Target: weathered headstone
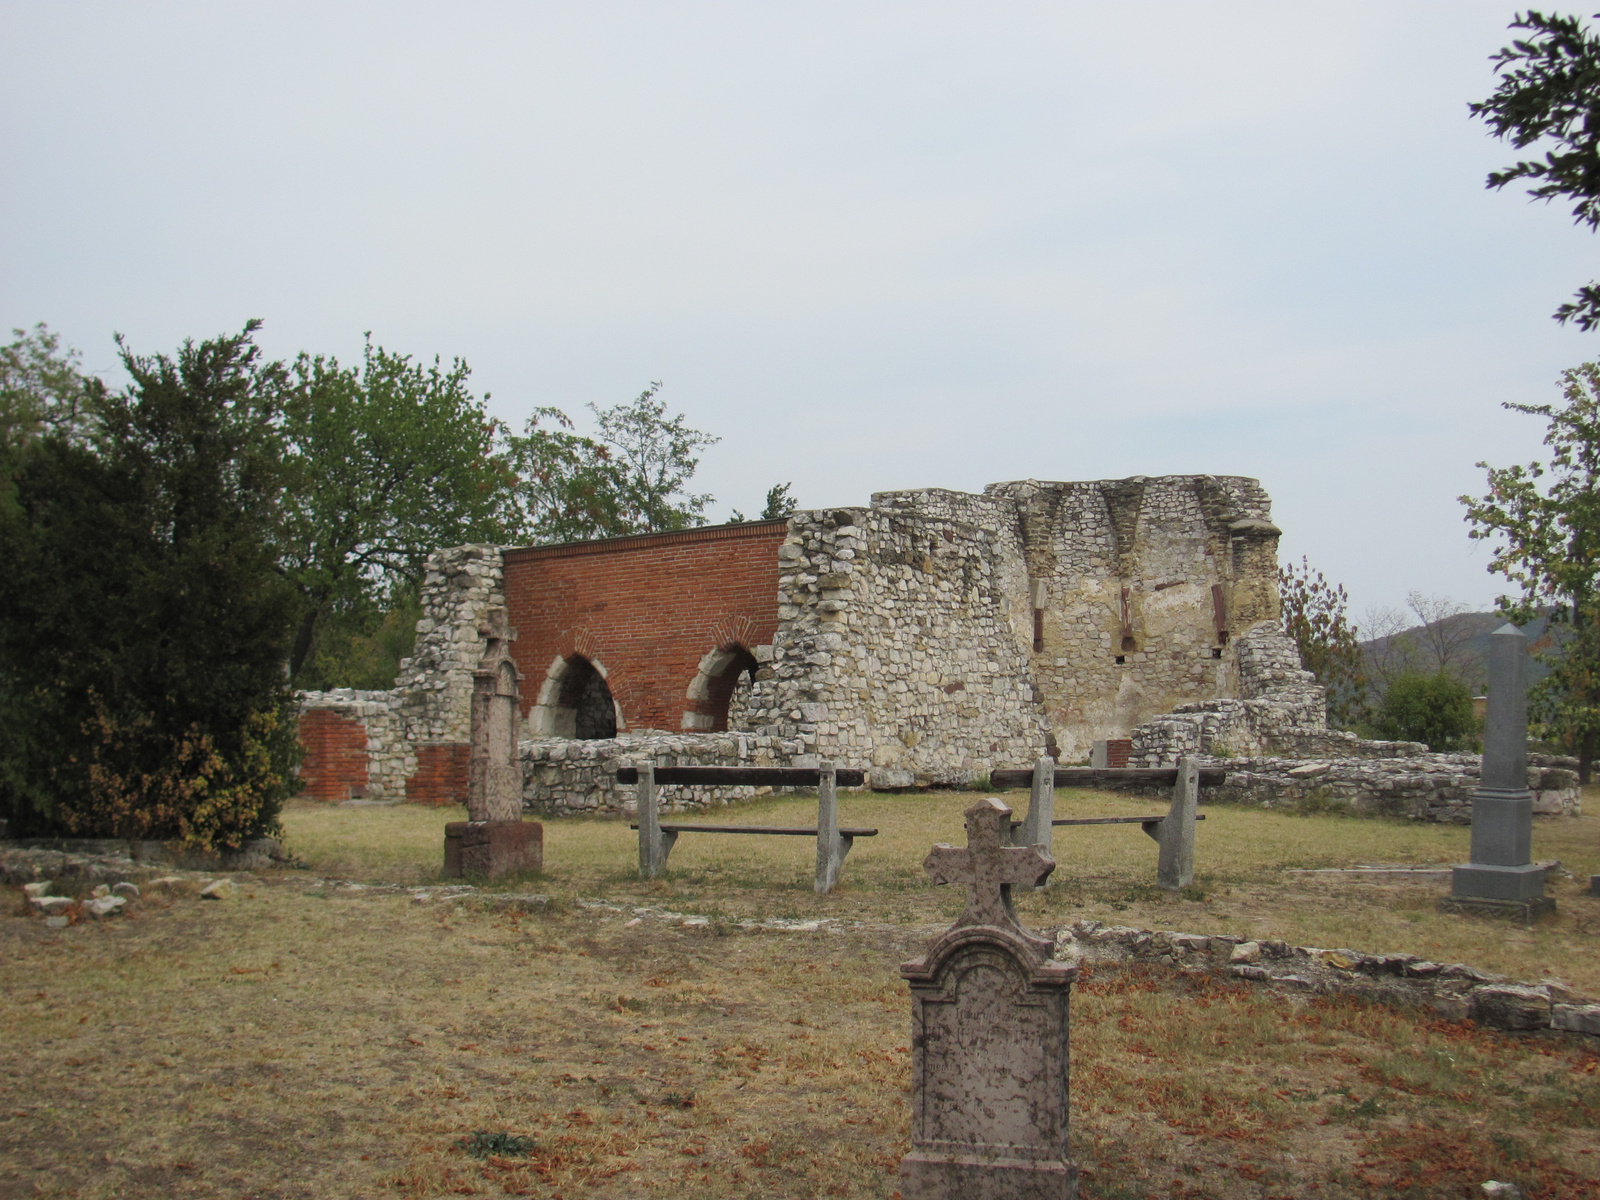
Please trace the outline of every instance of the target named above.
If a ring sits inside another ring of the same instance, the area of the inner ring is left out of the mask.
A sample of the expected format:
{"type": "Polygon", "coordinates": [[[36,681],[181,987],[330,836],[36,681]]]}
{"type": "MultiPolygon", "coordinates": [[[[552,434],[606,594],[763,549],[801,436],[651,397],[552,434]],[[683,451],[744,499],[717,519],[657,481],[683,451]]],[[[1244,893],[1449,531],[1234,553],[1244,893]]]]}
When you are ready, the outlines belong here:
{"type": "Polygon", "coordinates": [[[1486,913],[1528,919],[1554,909],[1554,900],[1544,895],[1545,870],[1531,861],[1532,797],[1527,785],[1527,638],[1509,622],[1490,635],[1488,693],[1480,784],[1473,797],[1470,862],[1452,869],[1452,894],[1439,903],[1445,911],[1486,913]]]}
{"type": "Polygon", "coordinates": [[[1077,968],[1050,960],[1054,942],[1027,931],[1017,920],[1010,897],[1013,886],[1038,886],[1055,865],[1039,845],[1011,846],[1011,809],[992,796],[966,810],[967,848],[936,845],[923,864],[936,884],[965,883],[968,899],[961,917],[918,958],[900,968],[912,991],[913,1148],[900,1165],[900,1191],[904,1200],[1072,1200],[1077,1194],[1077,1169],[1068,1156],[1068,1098],[1069,994],[1077,968]]]}
{"type": "Polygon", "coordinates": [[[450,822],[446,827],[445,871],[448,876],[479,875],[491,879],[510,873],[542,870],[542,824],[522,820],[522,772],[518,744],[521,674],[510,654],[510,643],[517,638],[502,609],[493,609],[479,632],[486,640],[486,650],[474,672],[470,714],[470,766],[467,822],[450,822]]]}

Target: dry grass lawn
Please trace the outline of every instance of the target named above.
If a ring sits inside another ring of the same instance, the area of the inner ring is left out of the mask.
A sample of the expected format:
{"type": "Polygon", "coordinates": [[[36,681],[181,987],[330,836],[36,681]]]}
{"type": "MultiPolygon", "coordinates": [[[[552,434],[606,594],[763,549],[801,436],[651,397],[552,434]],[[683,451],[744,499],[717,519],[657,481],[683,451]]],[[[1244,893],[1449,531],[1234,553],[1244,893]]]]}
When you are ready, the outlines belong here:
{"type": "MultiPolygon", "coordinates": [[[[322,882],[336,878],[435,880],[447,811],[297,808],[287,816],[291,845],[314,869],[261,876],[231,902],[151,895],[129,917],[56,931],[22,914],[0,920],[0,999],[8,1016],[0,1057],[0,1197],[638,1197],[889,1197],[908,1136],[908,1001],[896,965],[919,950],[960,899],[926,884],[918,864],[932,840],[959,841],[964,796],[846,796],[845,819],[884,830],[851,853],[838,896],[810,894],[812,845],[803,839],[683,837],[667,878],[647,885],[632,878],[635,838],[618,820],[546,822],[548,876],[512,885],[552,896],[550,908],[528,916],[322,882]],[[527,1156],[475,1158],[460,1144],[477,1130],[531,1138],[527,1156]],[[840,917],[815,933],[740,927],[739,918],[840,917]],[[704,925],[632,913],[636,903],[712,916],[704,925]]],[[[1600,1197],[1600,1054],[1558,1037],[1511,1037],[1358,1002],[1284,997],[1159,971],[1094,971],[1074,990],[1073,1137],[1087,1198],[1468,1197],[1488,1177],[1518,1181],[1534,1198],[1600,1197]]],[[[1531,929],[1437,917],[1430,889],[1334,887],[1283,875],[1281,867],[1460,860],[1466,831],[1214,808],[1201,831],[1198,887],[1174,901],[1153,893],[1154,845],[1134,828],[1057,832],[1058,886],[1022,904],[1039,927],[1082,916],[1198,931],[1247,932],[1367,950],[1408,950],[1531,977],[1552,973],[1593,992],[1600,904],[1563,885],[1559,920],[1531,929]]],[[[1535,854],[1600,872],[1600,820],[1539,824],[1535,854]]],[[[783,797],[718,815],[756,823],[804,821],[807,800],[783,797]]],[[[1062,793],[1058,813],[1147,811],[1151,802],[1062,793]]]]}

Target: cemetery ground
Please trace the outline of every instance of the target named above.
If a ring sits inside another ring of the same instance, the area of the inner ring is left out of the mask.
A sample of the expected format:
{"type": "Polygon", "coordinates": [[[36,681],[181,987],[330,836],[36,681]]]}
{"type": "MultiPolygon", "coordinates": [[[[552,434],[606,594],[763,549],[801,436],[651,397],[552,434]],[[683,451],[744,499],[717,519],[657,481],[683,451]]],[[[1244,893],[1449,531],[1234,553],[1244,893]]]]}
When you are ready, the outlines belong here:
{"type": "MultiPolygon", "coordinates": [[[[284,816],[289,848],[307,868],[255,873],[231,901],[197,900],[198,879],[146,893],[125,917],[49,930],[10,890],[0,931],[0,998],[8,1018],[0,1053],[0,1197],[661,1197],[888,1197],[909,1141],[909,997],[897,969],[957,914],[962,895],[930,885],[919,864],[933,841],[962,844],[961,812],[974,796],[842,794],[841,821],[881,829],[854,846],[833,896],[812,893],[813,843],[803,838],[684,835],[660,881],[636,879],[637,837],[620,818],[545,820],[546,872],[453,898],[439,878],[443,826],[459,809],[294,807],[284,816]]],[[[1530,1197],[1600,1197],[1600,1047],[1572,1036],[1507,1034],[1348,998],[1285,994],[1171,968],[1089,966],[1073,992],[1073,1148],[1086,1198],[1469,1197],[1486,1178],[1516,1181],[1530,1197]]],[[[1468,829],[1208,805],[1198,839],[1195,886],[1172,898],[1154,888],[1155,844],[1134,825],[1058,829],[1054,886],[1018,898],[1023,921],[1040,930],[1078,919],[1424,956],[1600,996],[1600,903],[1578,887],[1600,869],[1600,817],[1539,819],[1533,856],[1561,860],[1575,877],[1552,879],[1557,916],[1532,927],[1435,913],[1444,886],[1354,883],[1292,870],[1374,863],[1445,864],[1464,860],[1468,829]]],[[[781,796],[716,812],[715,821],[805,825],[815,799],[781,796]]],[[[1166,802],[1062,790],[1058,817],[1164,811],[1166,802]]]]}

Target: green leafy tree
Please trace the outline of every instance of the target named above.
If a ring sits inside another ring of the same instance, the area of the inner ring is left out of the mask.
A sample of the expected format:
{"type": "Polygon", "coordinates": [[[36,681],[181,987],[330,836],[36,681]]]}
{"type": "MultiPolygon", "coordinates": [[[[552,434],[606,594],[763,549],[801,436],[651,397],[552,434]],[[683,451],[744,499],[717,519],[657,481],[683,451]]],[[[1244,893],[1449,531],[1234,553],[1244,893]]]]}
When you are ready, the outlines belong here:
{"type": "Polygon", "coordinates": [[[1477,727],[1470,690],[1459,679],[1441,670],[1433,675],[1406,671],[1390,681],[1373,720],[1374,731],[1384,739],[1423,742],[1434,752],[1443,752],[1468,749],[1476,743],[1477,727]]]}
{"type": "Polygon", "coordinates": [[[665,404],[656,398],[663,384],[656,380],[632,402],[602,410],[591,404],[601,441],[611,448],[621,471],[620,511],[624,521],[640,532],[671,530],[706,524],[704,510],[715,498],[708,494],[693,494],[685,490],[699,463],[695,452],[720,442],[719,438],[688,427],[683,413],[667,419],[665,404]]]}
{"type": "Polygon", "coordinates": [[[276,567],[275,522],[285,481],[282,431],[284,372],[259,360],[251,322],[241,334],[182,347],[175,356],[120,354],[132,384],[123,390],[90,389],[88,436],[72,437],[59,425],[29,439],[5,465],[13,503],[0,512],[0,612],[0,806],[15,831],[138,838],[177,838],[196,846],[231,846],[273,828],[295,756],[292,702],[282,671],[294,597],[276,567]]]}
{"type": "Polygon", "coordinates": [[[446,369],[436,357],[430,365],[373,345],[369,334],[360,367],[344,367],[335,358],[302,354],[288,371],[285,431],[290,476],[284,502],[280,541],[281,565],[299,596],[298,619],[288,658],[291,674],[300,685],[335,683],[340,644],[373,634],[388,612],[413,602],[430,553],[440,547],[478,541],[506,541],[515,475],[498,444],[500,428],[468,386],[470,369],[458,358],[446,369]],[[306,669],[325,627],[323,670],[309,675],[306,669]]]}
{"type": "Polygon", "coordinates": [[[70,348],[63,348],[59,335],[40,322],[30,331],[13,329],[15,341],[0,348],[0,455],[46,433],[56,432],[68,437],[82,437],[87,431],[89,393],[97,381],[92,381],[81,372],[81,354],[70,348]]]}
{"type": "Polygon", "coordinates": [[[537,407],[526,423],[524,434],[507,438],[510,458],[517,477],[514,500],[519,535],[537,543],[557,543],[615,536],[637,531],[623,516],[623,470],[607,444],[575,433],[570,418],[558,408],[537,407]]]}
{"type": "MultiPolygon", "coordinates": [[[[1471,114],[1484,119],[1496,136],[1507,139],[1518,151],[1540,143],[1547,147],[1541,156],[1523,160],[1488,176],[1487,187],[1498,189],[1520,179],[1534,182],[1528,194],[1548,202],[1560,198],[1576,201],[1572,210],[1575,223],[1600,228],[1600,37],[1584,28],[1579,17],[1546,14],[1532,10],[1517,16],[1510,28],[1531,31],[1491,57],[1500,76],[1499,88],[1488,100],[1470,105],[1471,114]]],[[[1600,325],[1600,285],[1589,283],[1552,315],[1559,322],[1573,321],[1586,332],[1600,325]]]]}
{"type": "Polygon", "coordinates": [[[522,435],[508,438],[510,460],[518,477],[516,504],[521,534],[538,542],[571,541],[686,528],[705,524],[704,510],[715,498],[685,490],[698,465],[697,451],[721,440],[687,426],[684,413],[668,418],[665,404],[656,398],[662,384],[657,380],[632,402],[602,409],[590,403],[599,436],[592,438],[577,434],[565,413],[555,408],[536,408],[522,435]]]}
{"type": "Polygon", "coordinates": [[[1522,626],[1548,614],[1552,636],[1538,655],[1550,672],[1532,688],[1530,714],[1544,737],[1572,745],[1578,754],[1581,780],[1587,783],[1600,729],[1600,365],[1589,363],[1562,373],[1563,404],[1526,405],[1509,403],[1503,407],[1545,419],[1549,462],[1498,468],[1479,462],[1487,472],[1489,491],[1482,497],[1462,496],[1473,538],[1495,542],[1489,569],[1504,576],[1518,593],[1498,600],[1508,619],[1522,626]]]}
{"type": "MultiPolygon", "coordinates": [[[[790,494],[791,483],[775,484],[766,494],[764,508],[757,519],[763,521],[785,519],[793,514],[797,509],[797,502],[790,494]]],[[[743,523],[751,519],[735,508],[728,523],[743,523]]]]}
{"type": "Polygon", "coordinates": [[[1279,569],[1279,585],[1285,631],[1296,642],[1304,668],[1313,672],[1328,694],[1329,720],[1346,729],[1358,720],[1364,707],[1366,686],[1363,657],[1356,630],[1347,617],[1348,597],[1342,585],[1331,584],[1320,571],[1312,569],[1304,557],[1298,567],[1292,563],[1279,569]]]}

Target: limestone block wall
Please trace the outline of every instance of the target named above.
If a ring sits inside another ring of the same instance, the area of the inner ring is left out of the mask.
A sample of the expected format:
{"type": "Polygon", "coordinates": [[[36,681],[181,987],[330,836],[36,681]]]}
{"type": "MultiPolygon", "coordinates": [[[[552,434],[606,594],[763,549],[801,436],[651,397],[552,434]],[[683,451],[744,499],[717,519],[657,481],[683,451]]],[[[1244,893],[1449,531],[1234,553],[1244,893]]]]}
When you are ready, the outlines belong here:
{"type": "Polygon", "coordinates": [[[1237,695],[1240,682],[1234,640],[1253,624],[1280,619],[1276,574],[1277,529],[1270,522],[1270,501],[1255,479],[1219,476],[1170,476],[1072,483],[1017,482],[989,485],[984,495],[1014,508],[1022,580],[1012,592],[1013,626],[1029,655],[1029,665],[1063,761],[1084,760],[1093,741],[1125,737],[1140,723],[1186,702],[1237,695]]]}
{"type": "MultiPolygon", "coordinates": [[[[519,746],[524,768],[524,808],[533,813],[549,815],[606,812],[632,814],[636,811],[634,786],[616,784],[616,769],[651,762],[658,766],[816,766],[816,757],[804,755],[799,741],[742,733],[661,733],[592,740],[544,739],[525,741],[519,746]]],[[[691,811],[715,807],[772,790],[746,787],[724,788],[670,786],[659,791],[663,811],[691,811]]]]}
{"type": "Polygon", "coordinates": [[[405,735],[413,744],[469,742],[472,674],[487,645],[479,630],[491,608],[505,606],[503,553],[499,546],[472,544],[439,551],[430,557],[421,594],[423,611],[412,656],[401,661],[394,691],[398,693],[405,735]]]}
{"type": "Polygon", "coordinates": [[[1027,593],[1013,505],[986,497],[934,490],[876,495],[870,507],[796,513],[779,554],[779,622],[770,653],[739,709],[755,733],[797,739],[806,753],[869,769],[872,784],[882,787],[964,783],[996,766],[1030,762],[1044,749],[1049,733],[1013,619],[1016,598],[1027,593]]]}
{"type": "MultiPolygon", "coordinates": [[[[1457,824],[1470,824],[1472,795],[1479,783],[1482,757],[1472,754],[1412,753],[1401,756],[1309,760],[1294,758],[1201,759],[1203,766],[1220,767],[1227,771],[1223,785],[1205,792],[1204,799],[1268,807],[1297,807],[1310,802],[1360,813],[1457,824]]],[[[1527,783],[1534,796],[1534,812],[1543,815],[1580,815],[1581,805],[1575,758],[1530,754],[1527,783]]],[[[1381,746],[1420,747],[1418,743],[1368,743],[1381,746]]]]}
{"type": "Polygon", "coordinates": [[[1326,693],[1311,673],[1302,669],[1296,645],[1284,632],[1277,620],[1266,620],[1247,628],[1236,644],[1240,696],[1180,704],[1171,712],[1154,717],[1132,730],[1132,766],[1168,766],[1184,755],[1241,756],[1271,754],[1342,756],[1363,756],[1362,743],[1352,734],[1328,730],[1326,723],[1326,693]]]}

